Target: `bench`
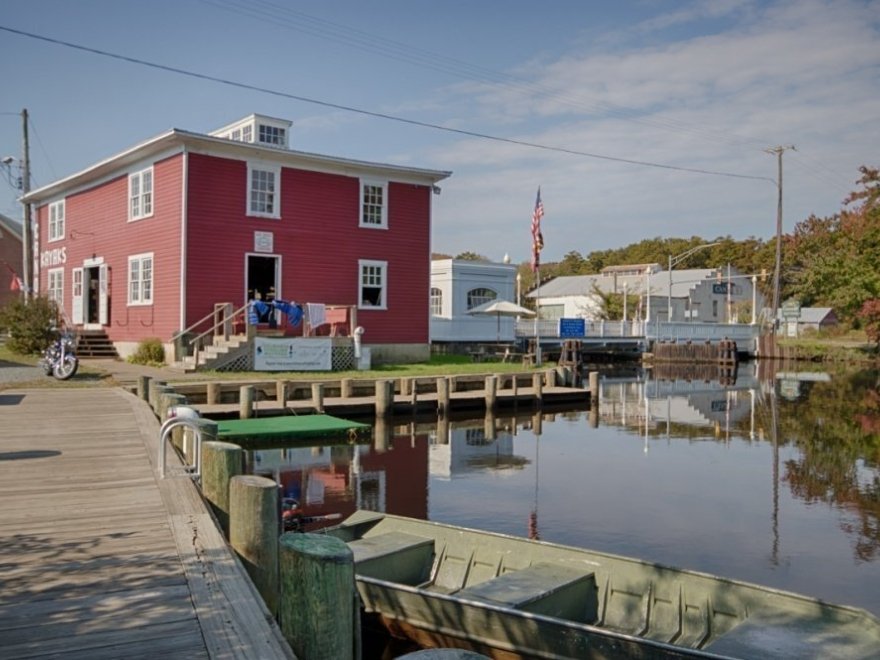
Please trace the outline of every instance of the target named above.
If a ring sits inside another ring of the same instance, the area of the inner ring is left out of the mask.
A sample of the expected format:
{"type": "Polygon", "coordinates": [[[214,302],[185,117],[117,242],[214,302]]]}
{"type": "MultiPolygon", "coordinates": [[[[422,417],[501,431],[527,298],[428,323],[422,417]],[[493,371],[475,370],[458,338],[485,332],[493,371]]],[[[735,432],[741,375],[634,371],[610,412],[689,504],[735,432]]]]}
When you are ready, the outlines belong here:
{"type": "Polygon", "coordinates": [[[583,622],[595,620],[598,603],[596,584],[593,572],[546,563],[538,563],[521,570],[504,573],[498,577],[459,591],[457,597],[499,605],[534,613],[583,622]]]}
{"type": "Polygon", "coordinates": [[[353,553],[356,574],[409,585],[418,585],[428,580],[434,556],[434,539],[393,531],[348,542],[353,553]]]}

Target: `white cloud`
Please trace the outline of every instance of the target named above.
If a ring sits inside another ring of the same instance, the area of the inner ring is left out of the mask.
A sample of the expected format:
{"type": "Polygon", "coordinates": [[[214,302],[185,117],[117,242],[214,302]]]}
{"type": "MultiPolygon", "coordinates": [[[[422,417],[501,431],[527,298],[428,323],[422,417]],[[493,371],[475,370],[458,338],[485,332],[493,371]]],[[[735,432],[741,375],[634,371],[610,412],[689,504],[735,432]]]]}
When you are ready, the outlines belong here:
{"type": "MultiPolygon", "coordinates": [[[[775,178],[776,161],[762,149],[778,144],[795,143],[802,152],[786,155],[785,204],[786,230],[812,213],[826,215],[836,212],[860,164],[876,164],[876,145],[880,143],[880,79],[880,37],[875,6],[858,2],[810,0],[759,5],[731,0],[702,9],[702,5],[635,26],[634,32],[656,31],[701,19],[734,20],[725,29],[668,43],[626,47],[615,52],[569,52],[541,67],[523,66],[533,74],[527,94],[518,86],[461,85],[449,89],[450,102],[471,125],[487,126],[484,132],[581,151],[657,163],[775,178]]],[[[547,259],[557,259],[573,248],[585,253],[657,236],[722,236],[771,238],[775,230],[776,186],[769,182],[702,176],[561,154],[483,140],[462,139],[434,148],[426,158],[454,170],[453,178],[444,187],[444,199],[435,208],[435,250],[455,253],[468,249],[498,257],[508,251],[516,261],[528,257],[528,222],[537,184],[544,186],[547,259]],[[522,225],[522,232],[510,231],[513,221],[522,225]]]]}

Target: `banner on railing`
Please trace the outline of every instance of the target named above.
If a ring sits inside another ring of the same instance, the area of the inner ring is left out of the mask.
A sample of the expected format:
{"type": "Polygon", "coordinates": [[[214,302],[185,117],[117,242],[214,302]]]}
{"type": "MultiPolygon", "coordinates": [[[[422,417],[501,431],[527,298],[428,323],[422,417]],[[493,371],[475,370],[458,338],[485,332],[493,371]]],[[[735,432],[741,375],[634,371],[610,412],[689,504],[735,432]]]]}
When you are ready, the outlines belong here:
{"type": "Polygon", "coordinates": [[[314,338],[276,338],[256,337],[255,342],[254,369],[258,371],[332,371],[332,339],[328,337],[314,338]]]}

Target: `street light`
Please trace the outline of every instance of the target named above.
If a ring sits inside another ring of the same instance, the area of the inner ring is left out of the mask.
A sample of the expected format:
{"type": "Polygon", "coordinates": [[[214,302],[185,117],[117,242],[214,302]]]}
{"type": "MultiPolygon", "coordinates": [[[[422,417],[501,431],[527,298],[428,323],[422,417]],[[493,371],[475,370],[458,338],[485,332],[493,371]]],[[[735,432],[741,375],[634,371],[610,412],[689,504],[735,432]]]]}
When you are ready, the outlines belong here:
{"type": "Polygon", "coordinates": [[[669,255],[668,260],[668,295],[667,322],[672,322],[672,298],[671,294],[672,286],[672,270],[674,266],[695,253],[701,250],[719,245],[719,241],[714,243],[704,244],[696,246],[676,256],[669,255]]]}

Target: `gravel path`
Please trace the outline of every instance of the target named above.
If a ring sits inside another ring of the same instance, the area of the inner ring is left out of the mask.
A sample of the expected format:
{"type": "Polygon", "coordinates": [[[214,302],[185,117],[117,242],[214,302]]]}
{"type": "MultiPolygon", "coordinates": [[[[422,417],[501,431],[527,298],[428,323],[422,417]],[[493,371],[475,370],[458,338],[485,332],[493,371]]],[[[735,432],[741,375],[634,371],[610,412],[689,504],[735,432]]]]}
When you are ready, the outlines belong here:
{"type": "Polygon", "coordinates": [[[0,385],[34,381],[44,379],[48,380],[41,368],[23,363],[0,360],[0,385]]]}

